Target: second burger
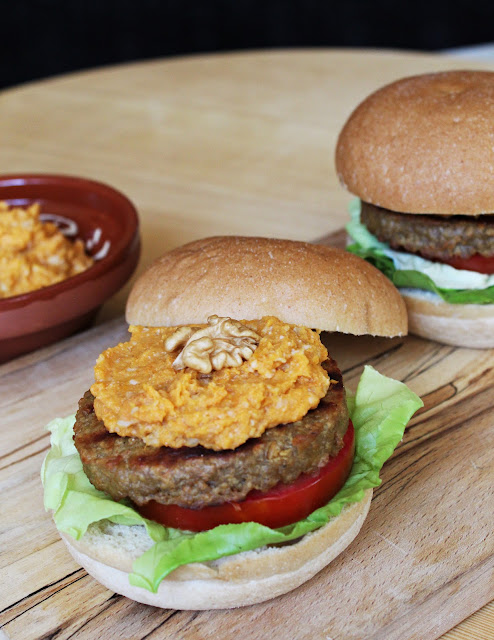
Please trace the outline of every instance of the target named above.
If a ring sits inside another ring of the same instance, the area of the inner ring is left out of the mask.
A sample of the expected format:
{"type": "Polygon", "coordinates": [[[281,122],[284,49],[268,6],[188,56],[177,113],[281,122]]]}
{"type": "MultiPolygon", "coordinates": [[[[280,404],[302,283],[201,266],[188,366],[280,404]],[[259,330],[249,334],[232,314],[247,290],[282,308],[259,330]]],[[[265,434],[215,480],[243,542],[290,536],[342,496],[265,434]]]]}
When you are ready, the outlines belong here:
{"type": "Polygon", "coordinates": [[[346,227],[354,242],[348,249],[369,261],[385,273],[401,291],[407,305],[411,333],[452,345],[480,348],[494,347],[494,197],[493,192],[494,152],[492,123],[494,118],[494,73],[485,71],[451,71],[403,78],[380,89],[366,98],[351,114],[339,136],[336,152],[336,167],[342,184],[361,199],[352,205],[352,222],[346,227]]]}

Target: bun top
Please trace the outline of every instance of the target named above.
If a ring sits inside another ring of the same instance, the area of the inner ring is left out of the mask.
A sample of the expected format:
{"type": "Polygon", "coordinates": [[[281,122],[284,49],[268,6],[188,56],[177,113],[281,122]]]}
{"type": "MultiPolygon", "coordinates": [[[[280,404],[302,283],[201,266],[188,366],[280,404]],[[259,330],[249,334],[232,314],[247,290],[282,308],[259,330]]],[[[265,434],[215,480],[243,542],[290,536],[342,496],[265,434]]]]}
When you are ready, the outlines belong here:
{"type": "Polygon", "coordinates": [[[360,104],[351,115],[340,134],[336,151],[336,168],[343,186],[363,200],[396,212],[475,215],[494,212],[494,191],[492,187],[494,176],[494,72],[468,71],[453,71],[404,78],[382,88],[371,95],[360,104]]]}
{"type": "Polygon", "coordinates": [[[201,239],[173,250],[156,260],[134,285],[127,302],[126,317],[129,324],[149,326],[174,326],[184,324],[205,323],[209,315],[227,316],[240,320],[254,319],[271,314],[286,322],[318,329],[345,333],[390,336],[404,335],[407,331],[407,317],[405,305],[396,288],[382,273],[361,258],[340,249],[302,242],[264,238],[227,236],[201,239]]]}

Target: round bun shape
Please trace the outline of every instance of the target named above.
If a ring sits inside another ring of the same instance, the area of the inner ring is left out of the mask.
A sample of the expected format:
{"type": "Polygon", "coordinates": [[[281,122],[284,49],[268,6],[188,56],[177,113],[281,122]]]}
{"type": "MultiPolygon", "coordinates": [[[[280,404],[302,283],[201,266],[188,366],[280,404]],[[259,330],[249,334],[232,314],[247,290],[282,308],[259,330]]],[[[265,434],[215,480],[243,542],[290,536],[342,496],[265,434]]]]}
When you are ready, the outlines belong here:
{"type": "Polygon", "coordinates": [[[336,248],[296,241],[254,237],[225,236],[201,239],[173,250],[156,260],[134,285],[127,302],[126,319],[129,324],[148,326],[175,326],[185,324],[204,323],[211,314],[245,321],[271,315],[287,323],[329,331],[335,331],[357,335],[367,334],[392,337],[407,334],[406,308],[396,288],[380,271],[359,257],[336,248]]]}
{"type": "Polygon", "coordinates": [[[336,168],[341,182],[350,191],[365,201],[396,212],[475,215],[494,212],[494,192],[492,188],[494,165],[494,72],[480,71],[453,71],[407,77],[385,86],[369,96],[351,114],[339,136],[336,151],[336,168]]]}
{"type": "Polygon", "coordinates": [[[409,327],[410,333],[442,343],[461,347],[476,348],[494,348],[494,305],[464,304],[449,304],[427,292],[415,289],[411,290],[401,290],[409,314],[409,327]]]}
{"type": "Polygon", "coordinates": [[[265,547],[259,550],[249,551],[210,562],[190,564],[178,568],[162,581],[156,594],[129,584],[128,574],[131,570],[133,560],[144,551],[150,541],[143,527],[128,527],[107,523],[118,535],[110,535],[104,528],[92,526],[80,540],[76,541],[69,536],[61,535],[75,561],[100,583],[115,592],[142,603],[164,608],[191,610],[223,609],[249,605],[265,601],[291,591],[311,578],[343,551],[357,535],[367,515],[372,497],[372,489],[368,489],[360,502],[347,505],[340,514],[323,527],[302,537],[297,543],[278,547],[265,547]]]}

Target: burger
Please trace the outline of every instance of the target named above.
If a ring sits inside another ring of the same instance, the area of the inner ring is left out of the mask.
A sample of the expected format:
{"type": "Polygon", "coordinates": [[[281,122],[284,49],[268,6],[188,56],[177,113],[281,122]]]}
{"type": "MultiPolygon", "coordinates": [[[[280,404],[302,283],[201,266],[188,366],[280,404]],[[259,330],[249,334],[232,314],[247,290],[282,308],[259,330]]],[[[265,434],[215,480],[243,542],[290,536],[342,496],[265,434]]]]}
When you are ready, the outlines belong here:
{"type": "Polygon", "coordinates": [[[261,238],[217,237],[198,240],[163,255],[136,281],[125,310],[132,338],[103,352],[96,362],[94,383],[81,399],[75,418],[58,419],[49,424],[53,443],[42,470],[46,508],[52,510],[55,522],[72,556],[93,576],[110,589],[143,603],[179,609],[205,609],[235,607],[263,601],[294,589],[322,569],[354,539],[364,522],[381,466],[402,437],[406,423],[422,402],[404,385],[366,368],[354,398],[345,392],[341,372],[320,339],[321,330],[399,337],[407,331],[406,309],[397,289],[375,268],[360,258],[338,249],[292,241],[261,238]]]}
{"type": "Polygon", "coordinates": [[[352,113],[341,131],[336,148],[336,167],[341,183],[361,200],[352,204],[352,222],[346,227],[354,242],[348,249],[368,260],[385,273],[400,290],[407,304],[410,332],[448,344],[478,348],[494,347],[494,192],[492,188],[494,176],[494,73],[481,71],[452,71],[404,78],[382,88],[365,99],[352,113]]]}

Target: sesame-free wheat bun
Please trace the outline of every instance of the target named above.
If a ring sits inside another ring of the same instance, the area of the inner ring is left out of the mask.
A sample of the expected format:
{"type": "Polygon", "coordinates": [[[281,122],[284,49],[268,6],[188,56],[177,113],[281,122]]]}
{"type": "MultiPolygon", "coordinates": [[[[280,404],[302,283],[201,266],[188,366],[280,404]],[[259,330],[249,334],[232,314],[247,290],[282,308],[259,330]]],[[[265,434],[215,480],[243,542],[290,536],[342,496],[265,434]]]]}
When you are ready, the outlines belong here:
{"type": "Polygon", "coordinates": [[[420,336],[446,344],[463,347],[483,349],[494,347],[494,305],[466,304],[450,304],[431,294],[417,289],[409,289],[401,291],[407,306],[410,332],[420,336]]]}
{"type": "Polygon", "coordinates": [[[382,273],[360,258],[336,248],[302,242],[267,238],[226,236],[202,239],[172,250],[154,262],[135,284],[128,299],[126,317],[129,324],[152,326],[173,326],[183,324],[204,323],[212,313],[247,320],[273,315],[288,323],[356,335],[399,336],[407,334],[407,319],[405,306],[397,290],[382,273]]]}
{"type": "MultiPolygon", "coordinates": [[[[494,72],[462,70],[406,77],[383,87],[365,99],[352,113],[341,131],[336,148],[336,167],[341,183],[361,200],[360,223],[381,243],[386,243],[394,253],[391,257],[395,268],[402,272],[393,280],[401,286],[408,312],[410,332],[446,344],[476,348],[494,347],[494,131],[494,72]],[[407,269],[425,274],[439,288],[468,291],[468,298],[448,297],[448,293],[433,294],[421,288],[418,280],[406,275],[407,269]],[[414,267],[409,267],[415,255],[427,259],[414,267]]],[[[356,243],[352,250],[359,254],[359,239],[349,231],[356,243]]],[[[360,253],[372,260],[367,248],[360,253]]]]}
{"type": "Polygon", "coordinates": [[[494,191],[492,187],[494,164],[494,72],[482,71],[451,71],[403,78],[378,90],[363,101],[349,117],[339,136],[336,151],[336,169],[341,182],[352,193],[358,196],[364,201],[396,212],[450,215],[454,214],[475,215],[494,212],[494,191]]]}
{"type": "Polygon", "coordinates": [[[332,519],[323,527],[307,534],[294,543],[284,546],[274,546],[241,553],[214,561],[186,565],[178,568],[162,581],[156,594],[130,584],[129,579],[133,561],[152,544],[143,527],[118,525],[106,521],[92,525],[80,542],[62,533],[62,538],[74,559],[94,578],[111,590],[139,602],[159,607],[188,610],[202,610],[232,608],[259,603],[291,591],[311,578],[345,550],[359,533],[369,510],[373,489],[368,489],[361,501],[347,506],[340,515],[332,519]]]}

